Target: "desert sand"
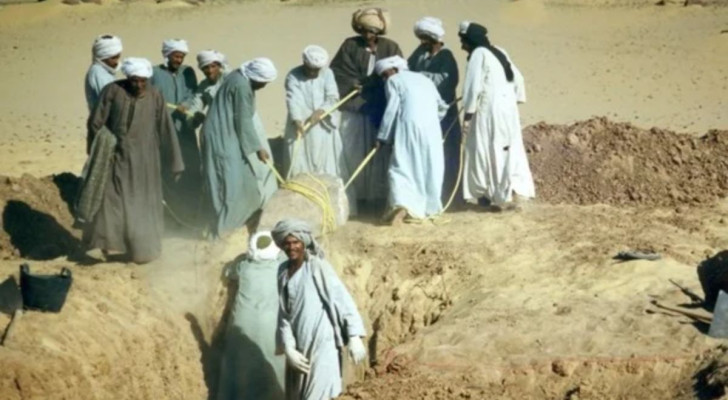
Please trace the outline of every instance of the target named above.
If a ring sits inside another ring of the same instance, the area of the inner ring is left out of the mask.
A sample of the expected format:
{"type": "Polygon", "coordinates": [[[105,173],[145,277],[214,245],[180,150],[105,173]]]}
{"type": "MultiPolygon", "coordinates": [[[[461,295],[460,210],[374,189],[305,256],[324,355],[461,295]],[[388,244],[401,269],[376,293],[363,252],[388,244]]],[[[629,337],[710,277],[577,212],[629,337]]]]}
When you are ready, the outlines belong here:
{"type": "MultiPolygon", "coordinates": [[[[717,398],[726,393],[718,367],[726,364],[721,341],[706,336],[707,326],[651,306],[652,299],[673,305],[691,302],[670,280],[702,295],[695,269],[700,261],[728,247],[728,166],[724,160],[728,144],[728,7],[719,0],[685,7],[673,0],[661,7],[642,0],[517,0],[394,0],[369,3],[389,8],[394,23],[390,34],[408,55],[416,45],[411,26],[422,16],[434,15],[446,22],[446,44],[454,49],[462,72],[466,61],[455,34],[458,23],[465,18],[486,24],[493,42],[504,47],[525,76],[529,101],[520,108],[524,134],[539,196],[514,213],[494,214],[473,208],[459,210],[432,224],[383,227],[370,218],[352,221],[323,240],[331,258],[357,300],[369,328],[370,366],[347,372],[347,399],[460,399],[464,398],[613,399],[717,398]],[[617,262],[611,256],[629,248],[661,252],[662,260],[617,262]]],[[[8,324],[16,302],[17,265],[28,260],[33,271],[48,272],[70,265],[75,281],[62,314],[26,313],[17,323],[10,341],[0,348],[0,399],[214,399],[228,290],[220,278],[221,269],[245,251],[246,230],[213,244],[179,232],[169,232],[161,259],[145,266],[80,262],[72,255],[80,245],[66,201],[84,162],[86,109],[82,81],[90,60],[90,44],[95,36],[109,31],[124,38],[124,56],[142,56],[161,63],[161,40],[172,37],[187,38],[193,53],[212,47],[226,53],[232,66],[259,55],[272,58],[282,74],[299,63],[301,48],[316,42],[333,52],[350,32],[350,13],[363,3],[345,1],[163,2],[107,2],[71,6],[52,1],[0,6],[0,204],[3,208],[0,236],[0,335],[8,324]]],[[[270,138],[281,134],[286,115],[281,77],[258,95],[258,106],[270,138]]]]}

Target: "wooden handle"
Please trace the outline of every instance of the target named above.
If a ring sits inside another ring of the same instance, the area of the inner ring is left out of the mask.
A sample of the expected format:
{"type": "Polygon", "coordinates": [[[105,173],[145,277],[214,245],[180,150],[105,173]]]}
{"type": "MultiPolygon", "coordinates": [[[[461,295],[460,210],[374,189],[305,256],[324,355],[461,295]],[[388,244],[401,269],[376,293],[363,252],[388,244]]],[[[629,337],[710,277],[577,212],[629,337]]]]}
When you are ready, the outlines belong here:
{"type": "Polygon", "coordinates": [[[711,323],[712,321],[712,316],[707,315],[679,308],[664,305],[655,300],[654,299],[651,303],[657,307],[665,310],[674,312],[682,314],[691,318],[696,319],[702,322],[711,323]]]}

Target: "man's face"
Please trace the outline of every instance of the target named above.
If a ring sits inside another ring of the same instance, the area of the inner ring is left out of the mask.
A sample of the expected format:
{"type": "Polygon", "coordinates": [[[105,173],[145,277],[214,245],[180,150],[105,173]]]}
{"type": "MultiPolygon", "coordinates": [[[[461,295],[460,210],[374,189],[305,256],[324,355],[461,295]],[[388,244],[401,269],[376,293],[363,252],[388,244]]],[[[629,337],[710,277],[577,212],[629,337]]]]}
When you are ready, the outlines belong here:
{"type": "Polygon", "coordinates": [[[115,69],[118,67],[121,55],[121,53],[106,59],[102,60],[106,65],[113,69],[115,69]]]}
{"type": "Polygon", "coordinates": [[[147,87],[148,79],[141,77],[133,76],[129,78],[131,89],[133,95],[138,97],[145,93],[147,87]]]}
{"type": "Polygon", "coordinates": [[[320,70],[321,69],[309,67],[308,65],[304,65],[304,67],[305,75],[309,78],[316,78],[319,76],[320,70]]]}
{"type": "Polygon", "coordinates": [[[217,62],[212,62],[201,69],[207,79],[215,83],[219,78],[221,74],[221,65],[217,62]]]}
{"type": "Polygon", "coordinates": [[[168,57],[168,65],[169,69],[173,70],[177,70],[181,66],[184,61],[185,55],[185,53],[177,51],[173,51],[175,52],[170,53],[168,57]]]}
{"type": "Polygon", "coordinates": [[[421,45],[422,45],[429,51],[433,50],[433,46],[438,42],[432,38],[428,36],[423,35],[419,35],[417,36],[420,41],[421,45]]]}
{"type": "Polygon", "coordinates": [[[289,235],[284,239],[283,244],[283,249],[290,261],[298,261],[303,260],[304,256],[304,243],[293,236],[289,235]]]}
{"type": "Polygon", "coordinates": [[[251,87],[254,92],[263,88],[267,85],[267,82],[260,82],[252,80],[251,81],[251,87]]]}
{"type": "Polygon", "coordinates": [[[395,68],[390,68],[390,69],[383,71],[381,75],[383,80],[385,80],[385,81],[391,77],[392,76],[398,73],[398,70],[395,68]]]}
{"type": "Polygon", "coordinates": [[[465,40],[461,39],[461,49],[469,53],[472,51],[472,48],[465,40]]]}
{"type": "Polygon", "coordinates": [[[378,36],[378,32],[375,31],[377,30],[369,29],[363,29],[361,33],[361,35],[365,40],[366,42],[371,44],[376,42],[378,36]]]}

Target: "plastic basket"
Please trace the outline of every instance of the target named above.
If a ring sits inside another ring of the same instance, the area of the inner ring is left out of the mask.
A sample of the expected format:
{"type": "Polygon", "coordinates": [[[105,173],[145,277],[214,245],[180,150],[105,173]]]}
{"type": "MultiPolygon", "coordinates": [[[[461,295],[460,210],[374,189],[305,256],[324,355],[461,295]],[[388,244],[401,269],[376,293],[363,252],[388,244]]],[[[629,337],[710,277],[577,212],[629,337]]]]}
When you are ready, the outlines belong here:
{"type": "Polygon", "coordinates": [[[73,279],[70,269],[64,267],[58,275],[34,275],[30,273],[30,268],[28,264],[22,264],[20,267],[20,283],[24,309],[29,310],[35,310],[53,312],[59,312],[62,308],[64,304],[73,279]]]}

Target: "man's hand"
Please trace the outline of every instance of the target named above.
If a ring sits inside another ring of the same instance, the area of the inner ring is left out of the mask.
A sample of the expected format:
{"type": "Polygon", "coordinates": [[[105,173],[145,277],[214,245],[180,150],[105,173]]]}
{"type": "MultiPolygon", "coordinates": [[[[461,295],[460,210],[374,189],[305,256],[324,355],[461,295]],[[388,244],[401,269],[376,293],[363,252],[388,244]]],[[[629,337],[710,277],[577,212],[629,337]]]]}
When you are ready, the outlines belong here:
{"type": "Polygon", "coordinates": [[[324,110],[319,109],[319,110],[314,111],[314,113],[310,116],[309,121],[310,124],[313,125],[319,122],[324,114],[326,114],[324,110]]]}
{"type": "Polygon", "coordinates": [[[376,140],[374,146],[375,149],[378,150],[383,146],[383,142],[379,140],[376,140]]]}
{"type": "Polygon", "coordinates": [[[301,139],[305,132],[304,129],[304,125],[302,121],[293,121],[296,128],[296,131],[297,139],[301,139]]]}
{"type": "Polygon", "coordinates": [[[366,349],[360,337],[358,336],[353,336],[349,338],[348,349],[349,355],[351,359],[355,364],[359,364],[365,360],[366,356],[366,349]]]}
{"type": "Polygon", "coordinates": [[[472,113],[466,113],[464,116],[463,124],[462,129],[462,134],[463,136],[467,136],[470,132],[472,128],[472,121],[474,114],[472,113]]]}
{"type": "Polygon", "coordinates": [[[175,183],[179,182],[181,178],[182,174],[181,172],[174,172],[172,176],[175,183]]]}
{"type": "Polygon", "coordinates": [[[186,114],[187,112],[187,108],[182,105],[178,105],[175,111],[181,114],[186,114]]]}
{"type": "Polygon", "coordinates": [[[286,348],[285,351],[285,355],[287,363],[290,367],[299,372],[307,375],[310,371],[310,363],[308,359],[301,353],[295,349],[290,349],[286,348]]]}
{"type": "Polygon", "coordinates": [[[270,157],[268,153],[265,149],[261,149],[256,152],[257,154],[257,156],[261,162],[266,163],[269,159],[270,157]]]}

